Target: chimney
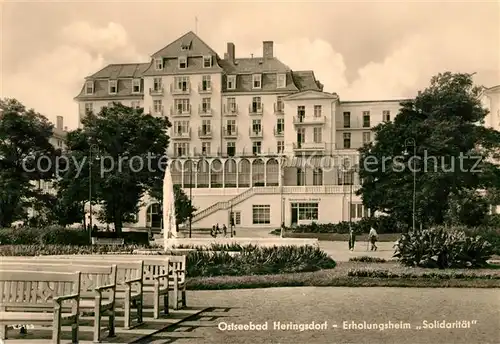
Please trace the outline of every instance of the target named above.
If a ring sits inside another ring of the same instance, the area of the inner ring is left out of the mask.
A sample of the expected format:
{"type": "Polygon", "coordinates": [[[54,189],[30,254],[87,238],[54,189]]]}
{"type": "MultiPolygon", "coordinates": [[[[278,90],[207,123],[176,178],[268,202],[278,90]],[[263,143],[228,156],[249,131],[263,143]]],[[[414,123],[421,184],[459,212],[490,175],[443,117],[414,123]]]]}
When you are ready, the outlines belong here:
{"type": "Polygon", "coordinates": [[[227,58],[232,62],[234,62],[235,58],[235,47],[234,43],[228,42],[227,45],[227,58]]]}
{"type": "Polygon", "coordinates": [[[56,128],[59,130],[63,130],[63,117],[61,116],[57,116],[56,124],[56,128]]]}
{"type": "Polygon", "coordinates": [[[263,44],[263,58],[266,59],[273,58],[273,41],[264,41],[263,44]]]}

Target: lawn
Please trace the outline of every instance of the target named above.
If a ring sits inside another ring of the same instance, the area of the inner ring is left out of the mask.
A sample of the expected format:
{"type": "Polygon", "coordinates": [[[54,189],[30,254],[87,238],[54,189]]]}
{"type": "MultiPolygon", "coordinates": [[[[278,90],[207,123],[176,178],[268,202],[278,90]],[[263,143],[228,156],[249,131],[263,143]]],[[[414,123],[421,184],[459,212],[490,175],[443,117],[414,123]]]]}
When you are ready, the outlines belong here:
{"type": "Polygon", "coordinates": [[[494,264],[487,269],[448,269],[442,270],[405,267],[395,262],[377,263],[351,262],[339,262],[334,269],[327,269],[314,272],[265,275],[241,276],[226,276],[210,277],[188,278],[186,287],[191,290],[243,289],[294,286],[315,286],[319,287],[334,286],[361,287],[428,287],[432,288],[439,287],[499,288],[500,288],[500,266],[494,264]],[[385,277],[365,277],[349,276],[349,273],[353,274],[355,270],[365,272],[378,271],[376,275],[385,277]]]}

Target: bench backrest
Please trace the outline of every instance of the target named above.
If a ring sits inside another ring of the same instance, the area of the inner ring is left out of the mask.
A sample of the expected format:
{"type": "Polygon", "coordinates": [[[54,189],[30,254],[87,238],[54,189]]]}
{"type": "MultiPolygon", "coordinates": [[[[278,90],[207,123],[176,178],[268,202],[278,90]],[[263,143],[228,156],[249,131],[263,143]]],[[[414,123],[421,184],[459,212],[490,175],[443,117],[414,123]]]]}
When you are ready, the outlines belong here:
{"type": "Polygon", "coordinates": [[[0,269],[5,270],[37,271],[46,272],[71,272],[80,271],[81,277],[80,291],[83,293],[93,293],[96,287],[113,284],[116,285],[117,277],[117,266],[115,265],[100,266],[90,265],[76,265],[64,264],[60,260],[58,264],[43,261],[29,262],[24,261],[15,263],[13,262],[2,262],[0,264],[0,269]]]}
{"type": "MultiPolygon", "coordinates": [[[[119,263],[122,263],[130,261],[135,261],[140,258],[144,263],[143,277],[143,281],[145,285],[152,285],[154,282],[153,276],[164,274],[171,271],[172,267],[170,263],[170,256],[160,256],[138,255],[109,255],[104,255],[80,256],[69,256],[61,257],[61,259],[71,259],[75,261],[86,261],[90,258],[93,260],[102,260],[111,261],[119,263]]],[[[160,280],[161,283],[165,280],[160,280]]]]}
{"type": "Polygon", "coordinates": [[[0,307],[5,308],[21,306],[26,309],[45,308],[54,308],[54,303],[53,299],[58,296],[76,294],[80,294],[80,286],[81,276],[80,272],[66,273],[68,272],[49,272],[9,270],[2,269],[0,272],[0,307]]]}

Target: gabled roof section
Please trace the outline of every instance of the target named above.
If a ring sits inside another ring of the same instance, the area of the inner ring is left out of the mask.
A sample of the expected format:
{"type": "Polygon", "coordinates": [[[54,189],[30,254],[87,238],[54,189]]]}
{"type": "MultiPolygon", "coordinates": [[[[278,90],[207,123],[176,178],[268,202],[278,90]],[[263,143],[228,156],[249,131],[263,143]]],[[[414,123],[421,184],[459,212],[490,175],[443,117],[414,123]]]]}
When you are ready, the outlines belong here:
{"type": "Polygon", "coordinates": [[[291,69],[286,65],[276,58],[269,58],[265,59],[261,57],[254,57],[250,58],[238,58],[234,60],[234,62],[228,59],[219,59],[219,64],[224,70],[228,75],[263,73],[285,73],[290,71],[291,69]]]}
{"type": "Polygon", "coordinates": [[[140,78],[144,74],[145,70],[149,67],[150,63],[130,63],[126,64],[111,64],[105,67],[99,71],[85,78],[86,80],[93,79],[112,79],[135,78],[140,78]]]}
{"type": "Polygon", "coordinates": [[[497,92],[500,91],[500,85],[495,85],[497,86],[488,87],[490,88],[486,88],[483,90],[487,93],[493,92],[497,92]]]}
{"type": "Polygon", "coordinates": [[[190,31],[174,41],[150,56],[154,58],[159,57],[167,58],[172,57],[177,57],[180,55],[194,56],[217,55],[217,53],[193,32],[190,31]],[[183,50],[182,47],[185,46],[189,46],[190,50],[183,50]]]}
{"type": "Polygon", "coordinates": [[[316,79],[313,71],[293,71],[292,74],[293,80],[295,84],[300,91],[312,90],[322,92],[323,88],[317,79],[316,79]]]}
{"type": "Polygon", "coordinates": [[[317,99],[329,99],[333,101],[339,98],[336,94],[332,94],[320,91],[312,90],[306,90],[285,97],[282,99],[288,101],[292,100],[296,100],[317,99]]]}

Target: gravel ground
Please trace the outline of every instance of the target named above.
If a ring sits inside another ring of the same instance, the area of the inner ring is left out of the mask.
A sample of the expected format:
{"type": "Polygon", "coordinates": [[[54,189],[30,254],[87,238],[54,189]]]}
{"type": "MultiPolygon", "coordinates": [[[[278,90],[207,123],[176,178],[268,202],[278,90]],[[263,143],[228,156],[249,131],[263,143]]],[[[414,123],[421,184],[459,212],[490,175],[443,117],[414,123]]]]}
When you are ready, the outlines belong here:
{"type": "Polygon", "coordinates": [[[164,333],[158,334],[142,343],[165,344],[169,343],[182,344],[224,344],[286,344],[385,344],[389,343],[400,344],[498,344],[500,336],[500,289],[430,289],[376,288],[307,288],[297,287],[267,289],[224,291],[204,291],[188,292],[188,303],[192,306],[216,307],[196,318],[164,333]],[[412,329],[360,330],[343,329],[343,321],[359,323],[409,323],[412,329]],[[455,329],[416,329],[423,325],[424,320],[431,322],[435,320],[454,322],[458,320],[478,321],[469,328],[455,329]],[[273,330],[274,322],[283,322],[328,324],[326,330],[299,331],[289,330],[273,330]],[[217,327],[224,322],[228,324],[268,323],[268,331],[222,331],[217,327]]]}

